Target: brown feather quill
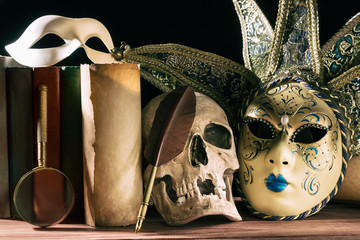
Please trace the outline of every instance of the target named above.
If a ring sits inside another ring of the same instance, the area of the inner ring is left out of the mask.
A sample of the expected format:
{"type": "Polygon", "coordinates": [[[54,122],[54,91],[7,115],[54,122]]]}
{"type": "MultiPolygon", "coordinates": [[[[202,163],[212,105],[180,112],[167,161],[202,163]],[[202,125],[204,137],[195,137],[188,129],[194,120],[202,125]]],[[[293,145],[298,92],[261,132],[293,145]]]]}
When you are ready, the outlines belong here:
{"type": "Polygon", "coordinates": [[[143,221],[145,217],[153,186],[157,167],[171,160],[183,151],[186,142],[195,117],[196,103],[196,97],[194,91],[189,87],[183,86],[185,87],[179,87],[167,95],[160,103],[155,115],[152,128],[151,127],[149,138],[145,147],[144,154],[145,157],[153,167],[144,195],[144,199],[140,208],[138,216],[138,219],[135,230],[136,234],[140,229],[143,221]]]}
{"type": "Polygon", "coordinates": [[[156,112],[154,120],[147,143],[145,147],[144,154],[145,158],[154,166],[159,166],[174,158],[183,151],[189,132],[194,120],[195,115],[196,99],[195,94],[190,87],[179,87],[168,94],[161,102],[156,112]]]}

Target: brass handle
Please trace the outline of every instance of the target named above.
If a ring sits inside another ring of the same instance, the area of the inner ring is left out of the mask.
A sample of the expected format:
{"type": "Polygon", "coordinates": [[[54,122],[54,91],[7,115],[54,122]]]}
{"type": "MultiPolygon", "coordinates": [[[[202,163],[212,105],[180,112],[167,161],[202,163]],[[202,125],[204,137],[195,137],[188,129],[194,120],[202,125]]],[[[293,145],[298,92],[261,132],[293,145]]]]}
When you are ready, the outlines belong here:
{"type": "Polygon", "coordinates": [[[40,85],[38,89],[39,93],[40,115],[38,119],[37,129],[38,141],[38,166],[40,167],[44,167],[46,166],[47,156],[47,98],[48,86],[44,85],[40,85]]]}

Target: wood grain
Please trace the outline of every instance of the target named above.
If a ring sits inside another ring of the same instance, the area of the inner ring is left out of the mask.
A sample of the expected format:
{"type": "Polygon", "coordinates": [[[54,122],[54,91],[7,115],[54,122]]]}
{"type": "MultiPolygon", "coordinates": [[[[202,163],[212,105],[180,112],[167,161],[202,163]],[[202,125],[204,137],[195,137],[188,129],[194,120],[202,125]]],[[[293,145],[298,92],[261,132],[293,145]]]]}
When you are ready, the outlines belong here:
{"type": "Polygon", "coordinates": [[[74,220],[69,220],[65,223],[60,224],[47,228],[36,228],[24,222],[16,220],[0,220],[0,239],[112,239],[225,239],[323,239],[360,239],[360,204],[352,204],[330,203],[321,211],[317,215],[301,220],[286,222],[260,220],[253,217],[248,214],[238,202],[239,211],[244,220],[240,222],[232,222],[221,216],[215,216],[202,218],[181,227],[172,227],[166,226],[157,212],[152,208],[149,209],[148,220],[144,224],[141,230],[138,234],[134,234],[134,225],[123,227],[92,227],[74,220]]]}

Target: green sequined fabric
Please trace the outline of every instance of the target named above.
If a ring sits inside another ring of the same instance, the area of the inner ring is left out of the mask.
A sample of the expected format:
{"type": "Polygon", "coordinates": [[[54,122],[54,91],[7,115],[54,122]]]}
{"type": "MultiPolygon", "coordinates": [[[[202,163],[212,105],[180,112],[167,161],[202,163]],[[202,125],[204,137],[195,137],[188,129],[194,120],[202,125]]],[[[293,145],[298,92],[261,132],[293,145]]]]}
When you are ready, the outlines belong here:
{"type": "Polygon", "coordinates": [[[149,45],[129,50],[124,55],[124,60],[128,62],[139,63],[141,67],[141,73],[142,77],[163,91],[167,92],[172,90],[179,86],[185,85],[190,86],[196,91],[206,94],[215,100],[226,112],[230,122],[235,124],[235,112],[238,106],[242,104],[244,98],[248,95],[250,90],[255,88],[259,84],[259,79],[249,70],[237,63],[220,56],[177,44],[162,44],[160,45],[149,45]]]}
{"type": "Polygon", "coordinates": [[[324,76],[326,80],[330,80],[333,78],[338,76],[343,73],[347,70],[354,66],[359,65],[360,61],[360,15],[359,15],[349,21],[341,31],[337,34],[324,46],[322,50],[324,71],[324,76]]]}

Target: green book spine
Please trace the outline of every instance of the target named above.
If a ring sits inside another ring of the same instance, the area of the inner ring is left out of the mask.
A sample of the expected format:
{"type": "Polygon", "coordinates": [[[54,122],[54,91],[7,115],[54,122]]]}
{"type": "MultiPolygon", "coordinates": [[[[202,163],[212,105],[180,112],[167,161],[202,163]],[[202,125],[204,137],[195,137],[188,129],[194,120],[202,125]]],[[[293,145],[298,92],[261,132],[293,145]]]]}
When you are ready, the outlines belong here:
{"type": "Polygon", "coordinates": [[[22,66],[10,57],[0,56],[0,218],[11,218],[10,209],[10,203],[11,199],[9,191],[10,191],[9,182],[8,144],[7,125],[8,127],[7,118],[7,105],[6,88],[6,84],[5,69],[8,67],[17,67],[22,66]]]}
{"type": "MultiPolygon", "coordinates": [[[[20,217],[16,210],[12,200],[13,193],[16,185],[21,177],[27,172],[31,170],[34,166],[35,159],[34,150],[34,138],[33,107],[32,72],[31,68],[7,68],[5,71],[6,83],[7,105],[8,140],[9,175],[10,196],[11,202],[10,200],[11,217],[19,219],[20,217]]],[[[24,199],[24,201],[29,201],[28,199],[24,199]]]]}
{"type": "Polygon", "coordinates": [[[61,168],[64,173],[70,180],[73,185],[75,193],[75,201],[73,209],[69,216],[78,219],[84,219],[83,174],[83,156],[82,133],[81,95],[80,82],[80,67],[62,67],[60,76],[61,92],[61,168]]]}

